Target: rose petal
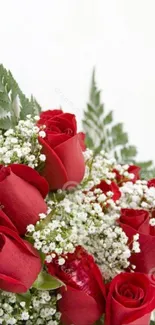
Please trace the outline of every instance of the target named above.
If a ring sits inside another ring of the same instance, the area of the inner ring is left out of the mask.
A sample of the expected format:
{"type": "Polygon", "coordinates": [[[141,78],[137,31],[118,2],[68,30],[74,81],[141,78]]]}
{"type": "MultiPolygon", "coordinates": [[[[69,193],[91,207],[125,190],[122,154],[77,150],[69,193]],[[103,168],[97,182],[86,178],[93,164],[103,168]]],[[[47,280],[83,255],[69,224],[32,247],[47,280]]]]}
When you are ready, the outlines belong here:
{"type": "Polygon", "coordinates": [[[10,167],[5,167],[2,165],[0,165],[0,182],[2,182],[6,177],[10,175],[11,169],[10,171],[10,167]]]}
{"type": "MultiPolygon", "coordinates": [[[[36,279],[41,269],[41,261],[40,257],[35,249],[27,242],[22,240],[16,233],[11,230],[4,227],[0,227],[0,241],[1,245],[0,256],[0,274],[6,276],[4,277],[8,277],[8,283],[6,278],[1,278],[6,281],[6,282],[2,281],[2,287],[0,286],[1,289],[9,291],[18,292],[24,292],[28,290],[36,279]],[[17,282],[14,283],[15,287],[12,287],[14,281],[9,279],[9,278],[13,279],[17,282]],[[6,287],[3,286],[6,285],[6,287]],[[22,287],[19,286],[22,285],[22,287]]],[[[1,284],[1,279],[0,282],[1,284]]]]}
{"type": "Polygon", "coordinates": [[[141,168],[138,166],[134,165],[130,165],[128,169],[128,172],[134,174],[134,177],[131,181],[134,183],[138,180],[140,179],[140,174],[141,168]]]}
{"type": "Polygon", "coordinates": [[[52,120],[55,121],[57,126],[61,129],[62,132],[64,132],[68,129],[71,129],[72,133],[72,135],[75,135],[77,131],[77,125],[76,121],[75,116],[74,114],[66,113],[63,114],[58,116],[57,116],[52,120]]]}
{"type": "Polygon", "coordinates": [[[45,154],[46,158],[46,161],[45,166],[42,172],[41,172],[48,182],[50,189],[61,189],[63,186],[67,181],[67,174],[64,166],[61,160],[54,151],[43,138],[39,138],[39,141],[42,146],[43,146],[42,153],[45,154]]]}
{"type": "Polygon", "coordinates": [[[81,132],[79,132],[78,135],[79,141],[83,152],[84,151],[86,150],[85,140],[86,136],[85,133],[81,132]]]}
{"type": "Polygon", "coordinates": [[[61,295],[62,293],[62,297],[59,301],[59,309],[62,314],[61,320],[64,325],[72,325],[70,324],[79,325],[93,325],[101,316],[103,311],[101,310],[100,309],[95,300],[90,296],[85,293],[85,292],[74,289],[70,287],[67,287],[67,291],[64,287],[60,291],[61,295]]]}
{"type": "MultiPolygon", "coordinates": [[[[135,271],[147,274],[149,274],[152,269],[154,270],[155,264],[155,236],[148,235],[141,233],[139,233],[140,236],[138,242],[139,240],[140,246],[140,252],[138,253],[132,254],[130,260],[131,264],[135,265],[136,267],[135,271]]],[[[131,227],[127,225],[119,223],[129,239],[130,243],[133,239],[133,236],[137,234],[137,230],[136,230],[131,227]]]]}
{"type": "Polygon", "coordinates": [[[119,188],[115,182],[111,182],[111,184],[107,184],[107,182],[103,180],[99,183],[101,184],[99,184],[92,189],[98,188],[101,189],[104,194],[105,194],[110,191],[111,192],[113,193],[113,196],[111,197],[114,201],[119,200],[120,196],[121,198],[121,193],[119,189],[119,188]]]}
{"type": "Polygon", "coordinates": [[[121,212],[121,216],[119,219],[120,225],[123,224],[130,226],[139,232],[146,234],[149,234],[150,232],[149,219],[149,215],[148,211],[141,209],[122,209],[121,212]]]}
{"type": "Polygon", "coordinates": [[[32,185],[38,189],[41,194],[42,194],[43,198],[45,198],[49,191],[49,187],[47,182],[46,179],[41,176],[40,175],[37,171],[30,167],[22,164],[11,164],[10,167],[14,174],[15,174],[32,185]]]}
{"type": "Polygon", "coordinates": [[[147,184],[147,185],[150,189],[150,187],[155,187],[155,178],[150,180],[149,180],[147,184]]]}
{"type": "MultiPolygon", "coordinates": [[[[20,234],[23,235],[25,234],[27,225],[31,224],[35,224],[39,219],[39,213],[46,213],[47,209],[47,206],[40,193],[37,188],[23,179],[19,177],[11,171],[10,175],[7,176],[4,180],[0,182],[0,201],[3,208],[4,213],[10,218],[12,222],[15,226],[20,234]]],[[[31,177],[36,174],[32,172],[31,175],[27,174],[25,178],[31,177]]],[[[25,170],[25,168],[19,168],[19,174],[21,174],[21,171],[25,170]]],[[[13,170],[18,168],[18,166],[13,166],[13,170]]],[[[40,177],[37,175],[38,179],[40,177]]],[[[34,178],[34,182],[36,181],[34,178]]],[[[44,180],[43,183],[44,185],[44,180]]]]}
{"type": "Polygon", "coordinates": [[[85,164],[83,155],[79,141],[78,136],[79,135],[75,135],[75,136],[71,138],[67,141],[61,144],[55,148],[55,152],[61,160],[63,164],[65,167],[66,172],[68,181],[74,183],[77,185],[81,182],[84,176],[85,168],[85,164]]]}
{"type": "Polygon", "coordinates": [[[23,293],[27,291],[27,287],[25,286],[24,285],[22,282],[17,279],[15,279],[10,276],[5,275],[0,273],[0,286],[1,290],[2,290],[14,293],[23,293]]]}
{"type": "Polygon", "coordinates": [[[49,133],[47,137],[48,142],[50,146],[50,147],[54,149],[57,146],[66,141],[70,138],[70,135],[64,133],[58,134],[60,133],[54,133],[56,134],[49,133]]]}
{"type": "Polygon", "coordinates": [[[63,111],[58,109],[52,109],[54,110],[49,110],[45,111],[40,114],[40,120],[36,123],[39,125],[44,125],[44,122],[48,120],[49,119],[54,118],[56,116],[63,114],[63,111]]]}
{"type": "Polygon", "coordinates": [[[1,210],[0,211],[0,229],[2,225],[3,226],[8,228],[16,232],[17,232],[17,229],[16,228],[6,214],[1,210]]]}

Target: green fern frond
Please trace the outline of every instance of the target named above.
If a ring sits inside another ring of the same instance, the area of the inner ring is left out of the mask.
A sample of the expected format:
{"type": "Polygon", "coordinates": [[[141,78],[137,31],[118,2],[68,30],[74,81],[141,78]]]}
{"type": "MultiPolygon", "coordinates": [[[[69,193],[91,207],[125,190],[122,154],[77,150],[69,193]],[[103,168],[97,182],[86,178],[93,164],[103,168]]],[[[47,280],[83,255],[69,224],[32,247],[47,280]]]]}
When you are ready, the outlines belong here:
{"type": "Polygon", "coordinates": [[[124,156],[125,152],[127,152],[127,155],[132,157],[136,155],[136,148],[132,146],[132,147],[128,145],[128,137],[127,133],[123,131],[123,126],[121,123],[115,124],[113,122],[113,112],[111,111],[107,113],[105,111],[104,105],[101,101],[101,91],[97,89],[95,78],[95,69],[93,72],[90,91],[89,102],[85,111],[84,112],[83,127],[86,134],[86,143],[89,148],[92,149],[97,153],[102,149],[108,152],[112,152],[114,156],[119,157],[119,160],[122,160],[122,155],[124,156]]]}
{"type": "Polygon", "coordinates": [[[141,174],[142,178],[151,178],[155,177],[155,168],[152,161],[139,163],[136,162],[137,150],[135,146],[129,144],[128,135],[124,130],[122,123],[115,124],[113,121],[113,111],[105,112],[104,104],[101,101],[101,91],[97,87],[95,79],[95,70],[93,70],[90,93],[89,98],[89,102],[85,111],[84,110],[83,128],[86,135],[86,146],[93,150],[95,154],[99,153],[102,149],[109,153],[113,155],[119,163],[135,163],[141,166],[142,170],[141,174]]]}
{"type": "Polygon", "coordinates": [[[2,64],[0,66],[0,128],[5,130],[9,128],[13,127],[17,124],[19,119],[23,119],[24,120],[29,113],[33,116],[34,116],[39,114],[41,110],[41,107],[32,95],[30,99],[29,99],[24,95],[15,79],[14,78],[11,72],[6,70],[2,64]]]}

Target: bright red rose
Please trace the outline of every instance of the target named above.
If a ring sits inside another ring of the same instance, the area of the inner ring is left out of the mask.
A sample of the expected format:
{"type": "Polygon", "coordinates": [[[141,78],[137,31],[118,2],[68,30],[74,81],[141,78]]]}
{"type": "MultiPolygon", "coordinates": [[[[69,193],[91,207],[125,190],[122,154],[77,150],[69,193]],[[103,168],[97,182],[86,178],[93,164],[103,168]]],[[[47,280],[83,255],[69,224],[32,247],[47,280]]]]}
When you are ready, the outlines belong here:
{"type": "Polygon", "coordinates": [[[140,209],[122,209],[121,214],[121,216],[118,221],[120,225],[128,237],[129,239],[129,243],[132,243],[133,237],[134,235],[139,234],[140,251],[141,252],[136,254],[132,254],[131,258],[130,262],[136,266],[135,272],[140,272],[148,274],[155,266],[155,232],[154,227],[150,226],[149,223],[149,215],[148,211],[140,209]]]}
{"type": "Polygon", "coordinates": [[[155,187],[155,178],[150,180],[149,180],[147,184],[149,188],[150,187],[155,187]]]}
{"type": "Polygon", "coordinates": [[[155,308],[155,298],[154,296],[155,292],[148,277],[146,275],[139,273],[121,273],[114,278],[111,283],[109,289],[108,296],[106,302],[106,318],[105,325],[126,325],[124,324],[133,325],[149,325],[150,319],[150,315],[151,311],[155,308]]]}
{"type": "Polygon", "coordinates": [[[7,216],[0,209],[0,289],[11,292],[19,293],[23,293],[27,291],[32,285],[36,279],[38,275],[41,270],[41,261],[37,251],[33,248],[31,244],[20,238],[16,229],[7,216]]]}
{"type": "MultiPolygon", "coordinates": [[[[138,180],[140,179],[140,171],[142,169],[138,166],[134,165],[130,165],[128,169],[127,168],[128,173],[133,174],[134,176],[134,178],[132,179],[130,179],[130,181],[134,183],[138,180]]],[[[113,171],[114,171],[116,175],[116,179],[119,185],[121,185],[125,182],[129,181],[129,179],[125,177],[122,175],[120,175],[118,170],[114,169],[113,171]]]]}
{"type": "Polygon", "coordinates": [[[18,164],[13,164],[7,167],[0,166],[0,205],[3,210],[11,220],[21,235],[25,234],[27,225],[30,224],[35,224],[39,219],[39,213],[45,213],[47,209],[46,205],[43,198],[47,195],[48,191],[48,184],[45,179],[38,174],[35,170],[27,166],[18,164]]]}
{"type": "Polygon", "coordinates": [[[101,189],[104,194],[105,194],[110,191],[111,193],[112,191],[113,195],[111,198],[111,200],[112,198],[114,202],[115,201],[119,200],[120,196],[121,198],[121,193],[119,189],[119,188],[116,183],[112,181],[111,184],[107,184],[106,181],[102,180],[101,183],[94,187],[93,190],[96,188],[97,188],[101,189]]]}
{"type": "Polygon", "coordinates": [[[95,323],[95,321],[99,319],[103,313],[105,309],[105,287],[101,273],[98,267],[95,263],[93,257],[86,252],[81,246],[78,246],[73,254],[68,254],[66,262],[63,266],[59,266],[56,259],[52,263],[48,264],[48,272],[62,280],[66,285],[66,287],[64,287],[60,290],[62,297],[59,302],[59,308],[62,315],[62,320],[63,324],[68,325],[72,324],[77,325],[90,325],[95,323]]]}
{"type": "Polygon", "coordinates": [[[43,148],[42,151],[46,156],[45,166],[42,171],[42,175],[46,178],[49,184],[51,190],[54,190],[64,188],[64,189],[75,186],[80,183],[83,178],[85,169],[85,164],[83,155],[82,150],[85,150],[84,139],[85,137],[83,133],[77,133],[77,127],[76,122],[75,115],[67,113],[63,113],[62,110],[51,110],[41,113],[40,118],[37,125],[44,125],[46,126],[45,130],[46,134],[46,138],[38,138],[43,148]]]}

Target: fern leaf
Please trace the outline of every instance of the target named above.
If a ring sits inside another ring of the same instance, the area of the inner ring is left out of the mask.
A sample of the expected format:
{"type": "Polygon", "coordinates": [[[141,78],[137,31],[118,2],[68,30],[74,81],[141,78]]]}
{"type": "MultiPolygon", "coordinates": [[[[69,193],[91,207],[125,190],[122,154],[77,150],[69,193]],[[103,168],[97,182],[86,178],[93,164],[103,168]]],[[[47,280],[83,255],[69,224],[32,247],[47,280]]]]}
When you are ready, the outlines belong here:
{"type": "Polygon", "coordinates": [[[2,64],[0,66],[0,128],[5,130],[11,127],[13,127],[17,124],[19,119],[26,119],[26,117],[29,113],[32,116],[39,115],[40,111],[41,111],[41,107],[33,96],[32,95],[30,99],[25,96],[21,90],[18,84],[14,78],[11,72],[6,70],[2,64]]]}
{"type": "MultiPolygon", "coordinates": [[[[101,101],[101,93],[98,89],[96,85],[95,74],[95,70],[93,70],[90,93],[89,98],[89,102],[85,111],[84,110],[83,128],[86,134],[86,143],[89,148],[93,150],[95,154],[99,153],[102,149],[108,152],[114,156],[119,163],[136,163],[137,150],[135,146],[129,144],[128,135],[124,130],[122,123],[114,124],[113,119],[113,113],[114,112],[110,111],[105,114],[104,104],[101,101]]],[[[151,160],[147,162],[137,163],[142,169],[141,174],[142,178],[151,178],[155,177],[155,168],[151,160]]]]}

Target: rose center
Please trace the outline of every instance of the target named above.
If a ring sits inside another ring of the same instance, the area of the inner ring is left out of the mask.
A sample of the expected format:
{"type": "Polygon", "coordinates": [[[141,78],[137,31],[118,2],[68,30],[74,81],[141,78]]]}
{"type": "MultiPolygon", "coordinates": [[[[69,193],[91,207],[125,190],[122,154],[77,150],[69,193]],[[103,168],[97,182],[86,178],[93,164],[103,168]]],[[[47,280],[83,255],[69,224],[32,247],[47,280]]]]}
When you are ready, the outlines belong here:
{"type": "Polygon", "coordinates": [[[65,134],[72,135],[73,134],[73,130],[70,128],[66,128],[64,131],[65,134]]]}

